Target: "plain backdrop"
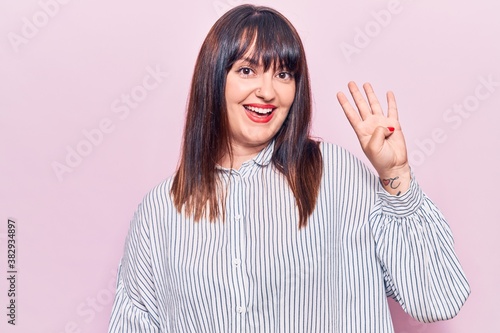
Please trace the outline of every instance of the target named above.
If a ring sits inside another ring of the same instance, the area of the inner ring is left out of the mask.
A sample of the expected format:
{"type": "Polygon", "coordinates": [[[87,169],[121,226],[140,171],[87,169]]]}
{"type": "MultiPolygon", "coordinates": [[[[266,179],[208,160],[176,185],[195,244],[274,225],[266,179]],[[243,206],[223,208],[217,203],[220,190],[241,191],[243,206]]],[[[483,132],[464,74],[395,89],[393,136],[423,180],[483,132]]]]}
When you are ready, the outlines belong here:
{"type": "MultiPolygon", "coordinates": [[[[113,299],[115,278],[129,224],[136,207],[147,191],[174,172],[178,159],[187,96],[194,63],[204,36],[222,13],[243,2],[239,0],[152,1],[0,0],[0,309],[0,332],[53,333],[106,331],[113,299]],[[17,247],[16,326],[7,325],[7,218],[15,219],[17,226],[17,247]]],[[[303,38],[310,68],[314,100],[313,135],[346,147],[364,160],[359,144],[335,97],[337,90],[346,91],[347,81],[371,82],[383,102],[386,90],[394,90],[413,168],[418,182],[446,216],[454,232],[456,249],[472,288],[472,294],[457,318],[446,322],[424,325],[413,320],[392,304],[396,333],[438,333],[499,332],[498,299],[500,295],[499,202],[499,161],[500,83],[499,4],[494,1],[367,0],[303,1],[264,0],[256,3],[275,7],[290,19],[303,38]]]]}

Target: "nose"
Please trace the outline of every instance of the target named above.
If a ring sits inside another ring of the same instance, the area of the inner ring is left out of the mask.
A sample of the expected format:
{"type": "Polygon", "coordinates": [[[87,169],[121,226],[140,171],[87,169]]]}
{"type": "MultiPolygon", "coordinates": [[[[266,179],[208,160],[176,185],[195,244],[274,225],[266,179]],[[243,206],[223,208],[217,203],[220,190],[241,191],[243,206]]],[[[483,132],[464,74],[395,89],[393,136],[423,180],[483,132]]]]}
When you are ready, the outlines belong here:
{"type": "Polygon", "coordinates": [[[274,86],[273,75],[271,71],[266,71],[262,76],[258,86],[255,91],[257,97],[258,97],[268,102],[273,100],[275,98],[276,92],[274,86]]]}

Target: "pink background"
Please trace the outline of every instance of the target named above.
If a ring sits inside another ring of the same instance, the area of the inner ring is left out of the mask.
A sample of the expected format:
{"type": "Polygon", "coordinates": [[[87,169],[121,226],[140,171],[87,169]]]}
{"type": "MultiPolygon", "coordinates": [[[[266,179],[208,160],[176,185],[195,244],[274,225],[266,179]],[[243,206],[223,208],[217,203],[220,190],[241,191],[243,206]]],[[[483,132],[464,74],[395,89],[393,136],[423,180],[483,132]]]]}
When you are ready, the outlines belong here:
{"type": "MultiPolygon", "coordinates": [[[[145,192],[173,173],[177,162],[186,100],[194,62],[203,38],[222,12],[242,2],[240,0],[138,1],[0,0],[0,268],[0,332],[106,332],[113,298],[115,275],[131,217],[145,192]],[[17,326],[7,325],[6,235],[9,216],[17,220],[18,270],[17,326]],[[132,94],[130,107],[121,100],[132,94]],[[68,157],[71,150],[86,156],[68,157]],[[147,76],[154,71],[161,73],[155,79],[147,76]],[[66,166],[57,173],[53,165],[66,166]]],[[[314,135],[341,145],[362,156],[358,142],[336,100],[335,92],[346,89],[347,81],[372,82],[381,99],[389,88],[395,91],[415,175],[426,192],[444,212],[454,232],[457,251],[472,287],[472,294],[460,314],[449,322],[426,325],[417,323],[395,307],[393,313],[397,333],[499,332],[498,309],[500,260],[498,224],[500,220],[498,190],[500,183],[498,174],[500,105],[500,35],[499,5],[494,1],[419,0],[383,1],[340,0],[330,1],[260,1],[281,11],[294,23],[304,40],[310,66],[314,96],[314,135]]]]}

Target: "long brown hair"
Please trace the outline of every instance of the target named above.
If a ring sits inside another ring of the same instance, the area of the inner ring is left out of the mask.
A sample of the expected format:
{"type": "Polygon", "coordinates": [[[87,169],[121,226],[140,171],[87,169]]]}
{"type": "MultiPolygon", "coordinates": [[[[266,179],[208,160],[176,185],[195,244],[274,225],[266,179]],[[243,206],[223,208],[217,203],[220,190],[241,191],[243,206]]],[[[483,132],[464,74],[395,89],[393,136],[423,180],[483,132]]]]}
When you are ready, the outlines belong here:
{"type": "Polygon", "coordinates": [[[311,96],[308,70],[303,45],[297,32],[290,22],[278,12],[270,8],[250,5],[241,5],[230,10],[219,19],[210,30],[200,50],[195,67],[190,92],[183,138],[182,155],[173,182],[171,191],[176,208],[198,221],[208,213],[209,220],[213,221],[220,216],[224,198],[219,189],[216,167],[218,160],[227,152],[231,153],[231,147],[225,99],[225,89],[227,73],[236,61],[246,56],[252,47],[251,62],[261,63],[266,71],[271,67],[284,68],[293,73],[296,85],[295,97],[286,119],[275,137],[275,145],[272,160],[274,167],[286,176],[297,203],[299,214],[299,227],[306,226],[308,217],[315,208],[322,172],[322,159],[318,143],[310,138],[311,108],[311,96]]]}

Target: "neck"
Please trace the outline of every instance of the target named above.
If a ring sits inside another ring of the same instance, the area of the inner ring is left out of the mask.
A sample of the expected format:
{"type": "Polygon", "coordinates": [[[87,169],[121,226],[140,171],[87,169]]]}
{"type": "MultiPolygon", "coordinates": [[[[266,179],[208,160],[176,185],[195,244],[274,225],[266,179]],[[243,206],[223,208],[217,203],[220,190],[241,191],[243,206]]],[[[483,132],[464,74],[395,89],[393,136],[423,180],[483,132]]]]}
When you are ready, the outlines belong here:
{"type": "Polygon", "coordinates": [[[231,148],[232,148],[232,153],[233,157],[232,164],[231,166],[231,159],[229,153],[224,154],[219,163],[222,167],[226,168],[230,168],[238,170],[244,162],[250,160],[260,153],[267,145],[251,146],[250,147],[233,144],[231,148]]]}

